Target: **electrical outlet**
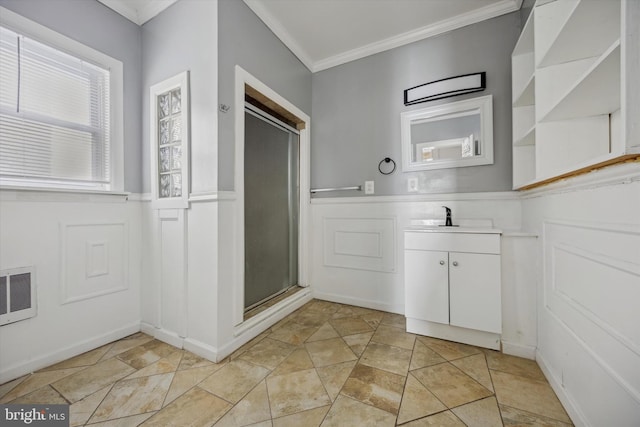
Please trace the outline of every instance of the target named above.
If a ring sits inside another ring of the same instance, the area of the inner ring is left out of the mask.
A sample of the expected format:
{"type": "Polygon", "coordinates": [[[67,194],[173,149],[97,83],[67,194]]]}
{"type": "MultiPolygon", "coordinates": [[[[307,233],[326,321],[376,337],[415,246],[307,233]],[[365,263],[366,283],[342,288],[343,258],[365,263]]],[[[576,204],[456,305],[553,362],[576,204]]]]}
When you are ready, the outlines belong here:
{"type": "Polygon", "coordinates": [[[417,192],[419,191],[418,186],[418,178],[414,177],[413,178],[409,178],[407,182],[407,191],[410,192],[417,192]]]}
{"type": "Polygon", "coordinates": [[[365,194],[370,195],[374,194],[374,181],[365,181],[365,194]]]}

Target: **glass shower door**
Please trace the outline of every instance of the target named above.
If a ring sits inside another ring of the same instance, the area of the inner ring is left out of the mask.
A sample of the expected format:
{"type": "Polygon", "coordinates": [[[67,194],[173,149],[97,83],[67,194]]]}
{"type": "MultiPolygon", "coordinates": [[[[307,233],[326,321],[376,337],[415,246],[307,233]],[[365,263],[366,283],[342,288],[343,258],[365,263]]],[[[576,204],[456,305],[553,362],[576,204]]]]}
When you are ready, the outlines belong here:
{"type": "Polygon", "coordinates": [[[298,246],[299,174],[299,138],[297,132],[273,120],[246,108],[245,114],[244,192],[245,200],[245,309],[251,308],[285,291],[298,283],[298,246]]]}

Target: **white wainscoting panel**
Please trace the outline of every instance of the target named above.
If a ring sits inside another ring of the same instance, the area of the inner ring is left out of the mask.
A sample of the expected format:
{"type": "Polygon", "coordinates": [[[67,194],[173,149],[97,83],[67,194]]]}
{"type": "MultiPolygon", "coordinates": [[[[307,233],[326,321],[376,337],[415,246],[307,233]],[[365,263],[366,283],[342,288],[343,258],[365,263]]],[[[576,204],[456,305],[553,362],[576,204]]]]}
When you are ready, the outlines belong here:
{"type": "Polygon", "coordinates": [[[349,268],[385,272],[394,272],[396,268],[396,227],[395,218],[325,218],[323,219],[324,259],[324,265],[331,267],[349,268]]]}
{"type": "Polygon", "coordinates": [[[128,289],[128,225],[124,222],[118,223],[88,224],[61,224],[61,251],[62,257],[61,274],[61,290],[63,303],[69,303],[128,289]]]}
{"type": "Polygon", "coordinates": [[[33,266],[37,273],[37,316],[0,327],[0,384],[137,332],[140,328],[141,240],[141,202],[127,201],[124,195],[7,190],[1,189],[0,197],[0,269],[8,269],[26,265],[33,266]]]}
{"type": "Polygon", "coordinates": [[[160,298],[159,305],[161,335],[155,334],[160,339],[167,336],[173,336],[171,343],[176,346],[175,337],[186,337],[186,287],[187,283],[186,272],[186,226],[186,215],[184,209],[158,209],[160,245],[160,261],[156,264],[160,269],[160,298]]]}
{"type": "Polygon", "coordinates": [[[537,284],[537,270],[540,265],[537,249],[538,236],[530,233],[504,233],[501,240],[502,246],[502,261],[501,265],[502,273],[502,351],[508,354],[535,360],[537,339],[537,310],[536,306],[537,284]]]}
{"type": "MultiPolygon", "coordinates": [[[[311,229],[311,287],[316,298],[404,314],[404,236],[402,231],[414,220],[432,220],[444,222],[445,212],[441,205],[452,207],[454,223],[482,220],[504,231],[520,231],[521,204],[518,194],[514,192],[499,192],[501,193],[437,194],[394,196],[323,198],[313,199],[311,203],[312,222],[311,229]]],[[[535,349],[535,328],[521,329],[521,335],[514,343],[533,343],[535,349]]],[[[512,264],[530,261],[516,257],[523,252],[512,253],[508,251],[504,252],[512,264]]],[[[526,304],[530,293],[520,300],[526,304]]],[[[510,315],[519,316],[520,312],[513,310],[510,315]]],[[[527,354],[532,358],[533,350],[527,349],[527,354]]],[[[535,298],[527,302],[535,307],[535,298]]],[[[510,317],[504,316],[505,322],[509,322],[510,317]]],[[[530,323],[529,318],[521,323],[530,323]]]]}
{"type": "Polygon", "coordinates": [[[576,425],[593,426],[609,425],[624,426],[638,425],[640,418],[640,314],[638,302],[640,298],[640,171],[635,163],[608,168],[523,194],[523,223],[526,230],[538,234],[537,250],[541,264],[537,269],[538,294],[537,315],[538,341],[536,358],[550,383],[576,425]]]}
{"type": "Polygon", "coordinates": [[[596,355],[598,361],[622,387],[640,403],[640,330],[637,323],[630,321],[637,312],[640,299],[640,230],[623,226],[614,227],[607,224],[575,222],[556,222],[546,221],[544,225],[545,280],[544,303],[546,309],[571,332],[579,336],[584,347],[591,354],[596,355]]]}

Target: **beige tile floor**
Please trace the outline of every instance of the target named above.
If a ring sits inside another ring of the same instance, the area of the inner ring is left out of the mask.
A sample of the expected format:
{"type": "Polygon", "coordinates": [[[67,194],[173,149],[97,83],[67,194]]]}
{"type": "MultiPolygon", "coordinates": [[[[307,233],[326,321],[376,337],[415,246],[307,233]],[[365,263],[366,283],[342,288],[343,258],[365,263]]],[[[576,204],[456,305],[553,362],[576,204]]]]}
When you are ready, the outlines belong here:
{"type": "Polygon", "coordinates": [[[469,346],[406,333],[402,316],[356,307],[313,300],[241,348],[223,362],[216,364],[139,333],[62,362],[0,386],[0,403],[70,403],[71,426],[87,425],[108,427],[148,426],[342,426],[545,426],[562,427],[572,425],[569,418],[535,362],[469,346]]]}

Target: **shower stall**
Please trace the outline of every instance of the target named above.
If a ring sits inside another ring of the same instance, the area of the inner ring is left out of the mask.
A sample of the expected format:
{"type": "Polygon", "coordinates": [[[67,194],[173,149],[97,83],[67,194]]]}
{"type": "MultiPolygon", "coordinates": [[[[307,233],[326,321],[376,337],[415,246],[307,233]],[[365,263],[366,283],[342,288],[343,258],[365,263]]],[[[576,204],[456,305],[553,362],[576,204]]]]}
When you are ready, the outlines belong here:
{"type": "Polygon", "coordinates": [[[298,284],[298,246],[299,224],[299,168],[300,162],[299,133],[296,128],[247,102],[245,106],[244,201],[245,249],[245,267],[244,302],[245,312],[285,292],[298,284]]]}

